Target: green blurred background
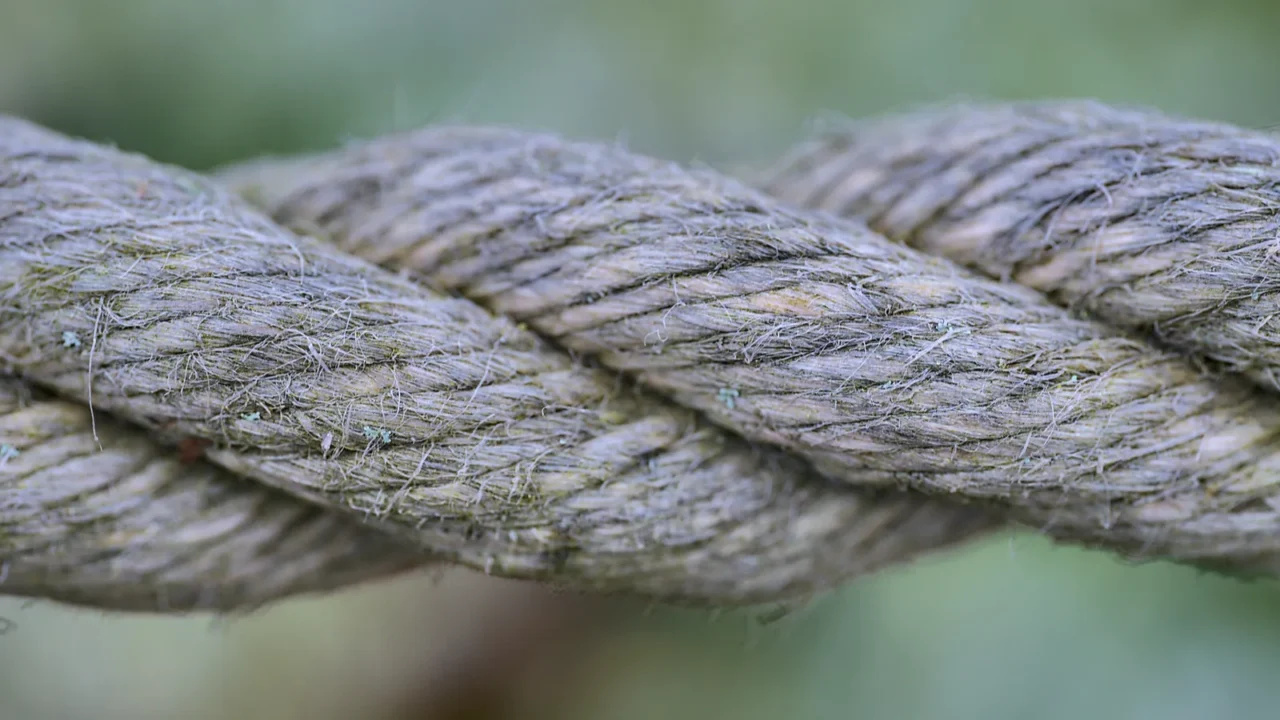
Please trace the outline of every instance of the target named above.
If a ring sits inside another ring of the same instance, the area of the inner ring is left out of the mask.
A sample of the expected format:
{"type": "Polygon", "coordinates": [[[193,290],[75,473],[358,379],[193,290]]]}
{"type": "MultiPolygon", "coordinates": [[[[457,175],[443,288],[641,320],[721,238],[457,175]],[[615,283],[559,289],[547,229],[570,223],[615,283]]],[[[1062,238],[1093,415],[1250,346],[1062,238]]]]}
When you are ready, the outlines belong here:
{"type": "MultiPolygon", "coordinates": [[[[764,160],[804,134],[808,121],[830,114],[861,116],[953,100],[1087,96],[1263,127],[1279,124],[1280,4],[1267,0],[895,0],[440,1],[378,0],[0,0],[0,110],[198,169],[260,153],[326,148],[349,138],[442,121],[509,124],[595,138],[623,138],[636,149],[677,159],[725,164],[764,160]]],[[[560,687],[555,716],[590,718],[982,719],[1025,718],[1272,718],[1280,704],[1280,593],[1274,583],[1245,584],[1166,565],[1126,566],[1103,554],[1052,548],[1032,537],[1006,533],[978,546],[865,580],[776,626],[752,629],[736,615],[720,620],[663,612],[593,633],[591,672],[560,687]]],[[[415,684],[413,667],[442,629],[479,610],[470,599],[457,600],[426,578],[410,577],[380,586],[283,604],[236,620],[124,618],[0,599],[0,615],[17,625],[0,637],[0,720],[139,718],[376,718],[377,698],[415,684]]],[[[477,581],[468,593],[501,594],[507,586],[477,581]]]]}

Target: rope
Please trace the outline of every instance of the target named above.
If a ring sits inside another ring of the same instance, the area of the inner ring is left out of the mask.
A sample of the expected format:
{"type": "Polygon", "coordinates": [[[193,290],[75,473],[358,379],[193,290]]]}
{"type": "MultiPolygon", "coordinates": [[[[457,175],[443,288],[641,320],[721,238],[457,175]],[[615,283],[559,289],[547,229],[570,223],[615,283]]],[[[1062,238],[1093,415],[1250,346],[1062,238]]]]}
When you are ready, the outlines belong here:
{"type": "MultiPolygon", "coordinates": [[[[1057,288],[992,281],[826,213],[801,210],[709,171],[691,170],[608,146],[498,129],[438,128],[373,140],[319,156],[249,163],[219,177],[272,215],[274,224],[205,178],[9,119],[0,127],[0,354],[14,376],[0,423],[0,548],[9,592],[129,609],[236,607],[374,578],[424,562],[456,562],[497,574],[672,601],[733,604],[801,598],[862,573],[955,543],[1012,519],[1064,541],[1244,572],[1274,572],[1278,533],[1275,480],[1280,410],[1243,380],[1206,373],[1167,345],[1198,350],[1159,322],[1161,347],[1141,339],[1142,322],[1076,317],[1035,291],[1078,305],[1057,288]]],[[[909,152],[860,153],[822,139],[798,152],[770,189],[824,207],[862,192],[900,199],[969,158],[926,158],[947,123],[883,125],[909,152]],[[808,197],[818,184],[846,189],[808,197]]],[[[1151,126],[1167,147],[1196,148],[1204,126],[1086,106],[1099,120],[1062,125],[1060,142],[1087,145],[1113,111],[1138,140],[1151,126]]],[[[873,219],[878,230],[941,254],[970,241],[972,222],[899,232],[873,219]]],[[[1016,193],[991,216],[1026,228],[1053,215],[1016,193]]],[[[1234,250],[1266,243],[1241,223],[1234,250]]],[[[1237,174],[1272,172],[1259,150],[1237,174]]],[[[1121,198],[1134,203],[1166,186],[1155,181],[1121,198]]],[[[1234,147],[1272,141],[1233,129],[1234,147]]],[[[1127,216],[1098,216],[1090,231],[1115,227],[1127,216]]],[[[850,199],[836,209],[863,216],[870,203],[850,199]]],[[[1267,258],[1224,249],[1215,262],[1267,258]]],[[[1204,201],[1180,205],[1182,227],[1199,227],[1188,214],[1204,201]]],[[[1255,201],[1255,222],[1265,223],[1266,201],[1255,201]]],[[[1216,362],[1236,346],[1202,353],[1216,362]]]]}
{"type": "MultiPolygon", "coordinates": [[[[348,514],[435,557],[504,575],[552,580],[573,588],[636,593],[662,599],[727,603],[772,601],[810,594],[848,576],[962,538],[993,522],[984,512],[956,509],[922,497],[835,485],[779,451],[752,447],[678,407],[631,391],[614,373],[588,367],[475,304],[429,290],[315,241],[283,231],[202,178],[9,119],[0,130],[0,309],[0,352],[23,380],[86,405],[78,422],[106,450],[114,437],[94,414],[110,413],[173,445],[204,443],[208,460],[234,473],[348,514]]],[[[3,441],[19,455],[6,462],[0,516],[9,590],[44,595],[51,561],[64,576],[80,567],[79,555],[107,554],[114,591],[160,579],[189,552],[236,553],[223,535],[164,559],[147,552],[152,536],[120,535],[108,522],[131,505],[151,509],[149,489],[132,470],[87,488],[18,416],[3,441]]],[[[235,605],[234,583],[293,560],[287,555],[232,559],[248,566],[182,578],[205,605],[235,605]]],[[[283,541],[305,546],[307,528],[294,521],[257,542],[279,554],[283,541]]],[[[194,508],[174,522],[235,532],[194,508]]],[[[266,505],[242,484],[224,491],[266,505]]],[[[93,452],[81,433],[80,456],[93,452]]],[[[80,587],[80,578],[64,577],[62,585],[80,587]]],[[[132,604],[111,596],[102,604],[132,604]]]]}

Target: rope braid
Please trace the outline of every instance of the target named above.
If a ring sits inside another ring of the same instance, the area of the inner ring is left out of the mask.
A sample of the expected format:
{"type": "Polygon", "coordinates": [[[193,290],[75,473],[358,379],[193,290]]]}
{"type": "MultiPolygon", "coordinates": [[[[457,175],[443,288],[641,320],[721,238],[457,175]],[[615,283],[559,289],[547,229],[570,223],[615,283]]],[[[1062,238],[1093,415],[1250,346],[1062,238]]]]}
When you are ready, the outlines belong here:
{"type": "Polygon", "coordinates": [[[10,571],[0,590],[107,607],[160,610],[158,587],[175,609],[230,608],[347,584],[436,561],[581,589],[716,605],[791,600],[1013,522],[1137,559],[1166,558],[1239,573],[1278,572],[1280,407],[1254,384],[1271,382],[1267,316],[1268,181],[1278,145],[1259,133],[1086,104],[969,108],[858,126],[805,143],[753,188],[708,170],[693,170],[608,146],[504,129],[440,127],[381,138],[315,156],[250,162],[208,179],[8,118],[0,122],[0,355],[9,373],[0,402],[0,554],[10,571]],[[204,451],[193,463],[176,457],[191,442],[204,451]]]}

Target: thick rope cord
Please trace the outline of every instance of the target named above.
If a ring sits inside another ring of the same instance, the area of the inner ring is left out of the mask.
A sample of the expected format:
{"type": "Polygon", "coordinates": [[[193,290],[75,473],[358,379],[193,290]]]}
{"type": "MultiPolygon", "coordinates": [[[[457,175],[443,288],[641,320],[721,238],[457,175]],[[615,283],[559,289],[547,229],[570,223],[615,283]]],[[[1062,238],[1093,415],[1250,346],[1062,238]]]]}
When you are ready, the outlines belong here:
{"type": "MultiPolygon", "coordinates": [[[[470,302],[435,293],[320,243],[283,231],[200,177],[8,119],[0,131],[0,353],[24,379],[72,400],[89,401],[91,434],[94,413],[111,412],[171,442],[207,442],[206,457],[228,469],[328,507],[344,509],[370,526],[407,539],[432,556],[510,576],[550,579],[576,588],[625,591],[665,599],[733,604],[806,596],[854,574],[966,537],[994,523],[991,514],[902,493],[886,493],[834,484],[777,450],[753,447],[677,407],[634,392],[613,373],[587,368],[507,320],[494,317],[470,302]]],[[[5,467],[0,519],[6,553],[29,552],[17,507],[32,505],[30,485],[48,480],[16,464],[5,467]]],[[[63,492],[70,513],[93,516],[99,497],[63,492]]],[[[76,525],[81,547],[101,547],[98,524],[76,525]]],[[[122,552],[117,569],[147,580],[147,570],[122,552]]],[[[45,454],[28,443],[10,445],[24,456],[45,454]]],[[[111,493],[128,496],[132,483],[111,493]]],[[[142,504],[145,492],[125,498],[142,504]]]]}
{"type": "MultiPolygon", "coordinates": [[[[1050,536],[1142,558],[1162,557],[1239,570],[1275,572],[1280,520],[1274,505],[1280,409],[1239,382],[1206,377],[1180,357],[1067,313],[1028,288],[990,281],[886,240],[854,222],[802,211],[712,173],[688,170],[606,146],[502,130],[436,129],[373,141],[318,157],[247,165],[223,176],[287,225],[333,244],[289,234],[200,177],[8,119],[0,127],[0,356],[22,380],[13,385],[18,413],[45,402],[32,385],[85,405],[67,433],[137,448],[138,463],[174,457],[129,432],[109,433],[107,413],[146,429],[161,443],[200,443],[213,463],[328,510],[294,513],[352,531],[345,561],[318,551],[311,567],[353,562],[372,577],[433,558],[588,589],[724,604],[802,597],[856,574],[970,537],[1008,518],[1044,529],[1050,536]]],[[[142,507],[150,491],[126,472],[100,483],[104,493],[59,491],[34,526],[9,508],[31,506],[35,484],[80,480],[60,464],[19,468],[15,460],[53,453],[17,419],[0,476],[0,552],[26,562],[29,593],[39,595],[49,567],[74,567],[59,545],[30,539],[74,536],[87,554],[112,534],[99,500],[142,507]]],[[[278,541],[263,541],[258,567],[189,580],[187,596],[232,598],[268,565],[278,541]]],[[[126,541],[101,546],[109,584],[156,579],[126,541]]],[[[238,531],[172,542],[180,553],[232,554],[238,531]]],[[[273,492],[196,464],[207,485],[243,493],[273,492]]],[[[322,588],[319,569],[253,598],[322,588]]],[[[69,569],[61,596],[94,604],[92,585],[78,596],[69,569]]],[[[280,523],[277,538],[308,538],[300,520],[280,523]]],[[[179,527],[200,527],[209,516],[198,506],[179,527]]],[[[175,474],[165,487],[205,495],[175,474]]],[[[283,495],[243,501],[265,509],[283,495]]]]}
{"type": "Polygon", "coordinates": [[[286,226],[327,237],[344,249],[420,275],[517,320],[564,347],[592,357],[752,440],[777,445],[813,462],[826,475],[852,484],[897,487],[988,502],[1060,539],[1103,545],[1131,554],[1232,563],[1266,562],[1278,548],[1280,516],[1276,508],[1280,416],[1275,403],[1238,382],[1209,380],[1180,357],[1071,316],[1027,288],[993,282],[890,242],[857,224],[800,212],[713,173],[694,172],[607,146],[510,131],[442,128],[385,138],[321,156],[233,169],[224,175],[286,226]]]}

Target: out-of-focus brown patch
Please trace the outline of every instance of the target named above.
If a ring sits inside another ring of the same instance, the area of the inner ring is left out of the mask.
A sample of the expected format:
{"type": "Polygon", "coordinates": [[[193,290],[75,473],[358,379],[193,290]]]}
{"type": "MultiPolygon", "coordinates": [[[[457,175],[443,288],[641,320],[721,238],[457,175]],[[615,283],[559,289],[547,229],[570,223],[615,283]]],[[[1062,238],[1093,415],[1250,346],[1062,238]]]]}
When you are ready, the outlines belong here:
{"type": "Polygon", "coordinates": [[[178,444],[178,452],[180,461],[184,464],[193,464],[203,459],[206,448],[211,444],[207,441],[199,438],[189,437],[184,437],[178,444]]]}

